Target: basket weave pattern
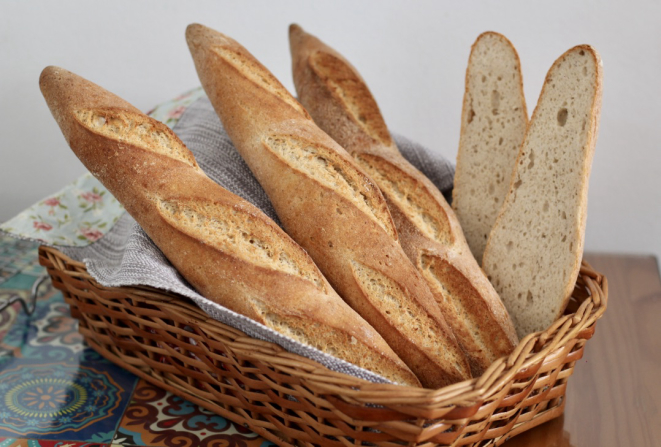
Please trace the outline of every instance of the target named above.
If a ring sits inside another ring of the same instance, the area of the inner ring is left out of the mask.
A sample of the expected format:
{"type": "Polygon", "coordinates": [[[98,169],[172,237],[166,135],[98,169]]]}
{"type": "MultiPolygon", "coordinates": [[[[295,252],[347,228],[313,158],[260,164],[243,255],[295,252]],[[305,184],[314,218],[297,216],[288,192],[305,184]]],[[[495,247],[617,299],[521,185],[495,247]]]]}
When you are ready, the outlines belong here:
{"type": "Polygon", "coordinates": [[[568,310],[548,331],[527,335],[509,357],[499,359],[480,377],[435,390],[373,383],[331,371],[313,361],[287,352],[275,344],[254,339],[209,317],[187,299],[147,287],[106,288],[100,285],[89,275],[83,264],[72,260],[55,249],[43,246],[39,250],[40,263],[46,267],[56,288],[61,290],[88,344],[108,359],[150,382],[235,422],[248,425],[255,432],[279,445],[369,446],[499,445],[513,436],[560,415],[563,411],[567,381],[583,352],[585,343],[594,333],[596,321],[607,308],[607,280],[584,262],[568,310]]]}

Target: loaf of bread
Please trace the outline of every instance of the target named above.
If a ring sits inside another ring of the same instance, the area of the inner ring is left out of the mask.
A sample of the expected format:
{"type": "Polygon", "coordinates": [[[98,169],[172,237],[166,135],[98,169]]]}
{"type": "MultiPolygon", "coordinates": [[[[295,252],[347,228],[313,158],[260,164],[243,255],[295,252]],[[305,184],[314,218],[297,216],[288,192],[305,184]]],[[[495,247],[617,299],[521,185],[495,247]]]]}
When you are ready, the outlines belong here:
{"type": "Polygon", "coordinates": [[[125,101],[83,78],[57,67],[47,67],[40,76],[41,90],[69,145],[83,163],[125,207],[186,280],[202,295],[219,304],[257,321],[289,337],[402,384],[421,386],[415,376],[371,327],[336,294],[308,255],[281,228],[254,206],[223,188],[207,177],[198,166],[192,154],[167,126],[145,115],[125,101]]]}
{"type": "Polygon", "coordinates": [[[548,73],[518,156],[515,169],[503,207],[490,234],[483,259],[483,268],[499,293],[513,318],[519,337],[548,328],[564,311],[576,281],[582,257],[586,219],[588,184],[596,139],[601,102],[602,80],[601,61],[596,51],[587,45],[580,45],[568,51],[555,61],[548,73]]]}
{"type": "Polygon", "coordinates": [[[510,41],[498,33],[487,32],[480,35],[472,46],[467,69],[461,121],[461,129],[452,200],[452,206],[458,218],[470,248],[476,260],[481,263],[488,236],[507,194],[515,162],[525,133],[528,120],[523,88],[520,62],[516,51],[510,41]]]}
{"type": "Polygon", "coordinates": [[[501,301],[471,254],[454,213],[438,189],[402,156],[393,141],[375,100],[358,71],[341,55],[295,24],[289,27],[294,79],[299,99],[319,126],[348,151],[379,186],[385,197],[397,228],[402,246],[429,286],[446,319],[467,357],[473,376],[480,375],[494,360],[511,352],[518,343],[513,326],[501,301]]]}
{"type": "Polygon", "coordinates": [[[383,197],[374,183],[343,148],[316,126],[306,111],[269,71],[238,43],[224,35],[201,25],[188,26],[186,36],[201,82],[234,144],[265,190],[286,230],[310,255],[339,294],[377,330],[418,377],[425,387],[436,388],[471,377],[468,364],[425,283],[400,247],[396,230],[383,197]]]}

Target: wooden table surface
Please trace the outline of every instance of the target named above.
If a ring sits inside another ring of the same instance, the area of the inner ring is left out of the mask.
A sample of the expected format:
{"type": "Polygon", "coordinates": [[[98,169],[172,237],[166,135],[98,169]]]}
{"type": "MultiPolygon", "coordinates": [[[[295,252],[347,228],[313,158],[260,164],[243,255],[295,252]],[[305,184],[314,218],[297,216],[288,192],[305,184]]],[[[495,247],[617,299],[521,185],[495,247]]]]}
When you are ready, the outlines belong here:
{"type": "Polygon", "coordinates": [[[568,384],[566,409],[563,416],[522,434],[505,443],[506,447],[532,446],[564,447],[661,446],[661,281],[657,259],[650,256],[599,254],[586,254],[585,258],[597,271],[607,276],[609,289],[608,307],[602,319],[598,321],[594,337],[587,342],[584,356],[577,364],[568,384]]]}

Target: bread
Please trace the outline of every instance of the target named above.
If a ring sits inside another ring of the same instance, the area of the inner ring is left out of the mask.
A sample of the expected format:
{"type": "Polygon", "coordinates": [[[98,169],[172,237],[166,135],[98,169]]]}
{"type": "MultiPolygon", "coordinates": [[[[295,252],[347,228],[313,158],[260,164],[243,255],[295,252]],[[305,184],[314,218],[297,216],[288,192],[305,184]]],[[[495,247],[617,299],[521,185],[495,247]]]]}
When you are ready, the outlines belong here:
{"type": "Polygon", "coordinates": [[[68,143],[83,163],[125,207],[186,280],[203,296],[301,342],[379,374],[393,381],[419,387],[417,379],[377,333],[336,294],[307,254],[277,225],[253,205],[229,192],[208,178],[198,166],[192,154],[167,126],[145,115],[125,101],[83,78],[57,67],[47,67],[40,76],[41,90],[68,143]]]}
{"type": "Polygon", "coordinates": [[[397,233],[383,197],[372,181],[344,149],[316,126],[306,111],[269,71],[264,67],[242,46],[230,38],[201,25],[195,24],[188,27],[186,37],[202,84],[235,146],[265,190],[286,230],[310,255],[339,294],[378,331],[427,388],[438,388],[470,377],[468,365],[428,288],[399,245],[397,233]]]}
{"type": "Polygon", "coordinates": [[[483,267],[512,315],[519,337],[548,328],[562,313],[567,304],[579,272],[583,250],[586,219],[588,184],[596,139],[601,102],[602,82],[602,68],[599,56],[590,46],[580,45],[568,51],[555,61],[548,73],[518,156],[515,169],[503,207],[490,234],[484,255],[483,267]]]}
{"type": "Polygon", "coordinates": [[[402,247],[427,282],[446,319],[467,357],[473,376],[480,375],[494,360],[511,352],[518,343],[513,326],[501,301],[471,254],[454,213],[438,189],[400,154],[390,135],[376,102],[357,70],[338,53],[296,25],[291,25],[290,36],[294,79],[299,99],[320,127],[352,154],[360,165],[373,178],[384,194],[398,231],[402,247]]]}
{"type": "Polygon", "coordinates": [[[477,261],[481,263],[488,236],[507,194],[514,166],[525,132],[528,120],[519,58],[511,42],[498,33],[487,32],[480,35],[472,46],[467,69],[461,121],[461,131],[454,183],[452,205],[473,254],[477,261]]]}

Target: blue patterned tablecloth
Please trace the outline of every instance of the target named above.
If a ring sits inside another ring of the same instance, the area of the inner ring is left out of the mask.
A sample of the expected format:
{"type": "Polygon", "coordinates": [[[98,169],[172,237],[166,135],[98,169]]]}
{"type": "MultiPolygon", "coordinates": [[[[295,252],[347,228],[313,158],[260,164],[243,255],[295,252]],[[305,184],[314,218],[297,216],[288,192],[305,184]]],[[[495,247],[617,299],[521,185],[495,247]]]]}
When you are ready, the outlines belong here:
{"type": "MultiPolygon", "coordinates": [[[[220,446],[264,447],[272,444],[248,430],[170,393],[153,386],[106,360],[86,345],[77,329],[77,321],[71,317],[62,295],[47,281],[40,289],[34,314],[28,317],[17,302],[0,314],[0,447],[16,446],[65,447],[126,445],[135,446],[175,446],[179,447],[220,446]]],[[[37,262],[37,243],[13,238],[0,234],[0,301],[16,293],[26,299],[35,280],[46,271],[37,262]]]]}

